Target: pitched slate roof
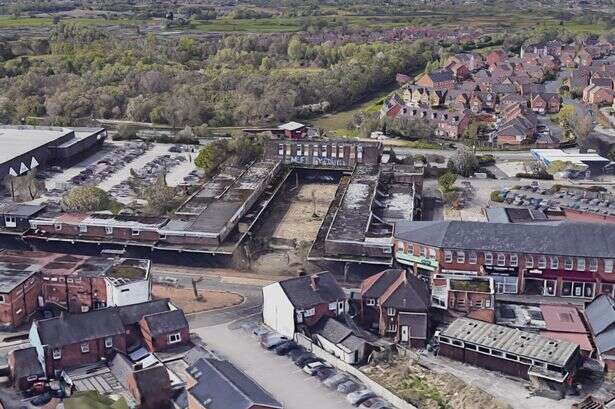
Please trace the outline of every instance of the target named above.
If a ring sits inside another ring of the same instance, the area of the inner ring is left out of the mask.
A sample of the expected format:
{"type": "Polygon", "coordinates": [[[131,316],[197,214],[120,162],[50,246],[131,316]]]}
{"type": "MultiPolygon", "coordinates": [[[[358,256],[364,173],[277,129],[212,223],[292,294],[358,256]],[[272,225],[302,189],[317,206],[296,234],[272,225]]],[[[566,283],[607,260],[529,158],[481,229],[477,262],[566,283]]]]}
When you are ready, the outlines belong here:
{"type": "Polygon", "coordinates": [[[449,69],[441,69],[439,70],[433,71],[427,74],[426,75],[434,82],[443,82],[450,81],[454,80],[454,76],[452,71],[449,69]]]}
{"type": "Polygon", "coordinates": [[[134,379],[141,396],[147,398],[168,396],[170,399],[170,391],[171,383],[167,369],[164,365],[157,365],[135,371],[133,374],[134,379]]]}
{"type": "Polygon", "coordinates": [[[170,310],[168,299],[161,299],[159,300],[155,300],[129,305],[119,307],[119,314],[124,325],[133,325],[139,322],[144,316],[158,313],[170,310]]]}
{"type": "Polygon", "coordinates": [[[182,310],[177,309],[175,310],[171,310],[149,315],[147,315],[143,318],[150,330],[150,334],[155,337],[156,336],[163,335],[171,332],[180,330],[188,327],[188,323],[182,310]]]}
{"type": "Polygon", "coordinates": [[[198,382],[188,392],[207,409],[248,409],[254,406],[266,408],[283,408],[281,404],[277,401],[259,385],[227,361],[221,361],[213,359],[201,359],[186,370],[198,382]]]}
{"type": "Polygon", "coordinates": [[[585,310],[585,315],[594,339],[597,349],[601,354],[615,348],[615,300],[607,294],[601,294],[588,304],[585,310]]]}
{"type": "Polygon", "coordinates": [[[400,239],[442,248],[455,249],[469,249],[483,251],[519,252],[533,254],[609,258],[615,256],[615,225],[586,223],[564,222],[556,225],[540,224],[525,224],[495,223],[464,221],[419,221],[415,222],[396,222],[394,237],[400,239]]]}
{"type": "Polygon", "coordinates": [[[383,307],[392,307],[407,311],[420,312],[424,312],[428,310],[429,306],[429,295],[427,287],[423,281],[412,275],[408,274],[403,270],[395,269],[388,269],[363,281],[361,288],[362,298],[375,298],[379,299],[383,307]]]}
{"type": "Polygon", "coordinates": [[[330,272],[322,272],[311,276],[305,276],[297,277],[278,282],[289,299],[289,300],[295,308],[310,308],[318,304],[329,303],[336,301],[345,299],[346,295],[333,276],[330,272]],[[315,289],[312,285],[312,277],[316,277],[318,283],[315,289]]]}
{"type": "Polygon", "coordinates": [[[115,335],[124,334],[125,330],[116,308],[107,308],[80,314],[62,314],[61,316],[42,320],[35,322],[42,345],[48,345],[51,347],[58,347],[106,337],[115,335]]]}

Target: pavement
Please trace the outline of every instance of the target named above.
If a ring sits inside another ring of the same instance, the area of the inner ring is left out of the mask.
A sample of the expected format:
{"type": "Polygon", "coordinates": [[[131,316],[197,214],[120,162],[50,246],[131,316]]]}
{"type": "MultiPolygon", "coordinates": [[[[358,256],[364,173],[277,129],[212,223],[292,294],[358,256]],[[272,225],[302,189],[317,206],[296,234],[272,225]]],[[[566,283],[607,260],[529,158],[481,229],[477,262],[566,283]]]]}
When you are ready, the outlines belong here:
{"type": "Polygon", "coordinates": [[[240,329],[231,330],[226,324],[217,326],[200,329],[196,331],[212,350],[223,355],[282,403],[285,409],[351,409],[355,407],[345,401],[345,396],[333,390],[326,388],[317,378],[308,376],[286,356],[278,356],[274,353],[261,348],[257,340],[240,329]],[[229,342],[232,338],[233,342],[229,342]]]}

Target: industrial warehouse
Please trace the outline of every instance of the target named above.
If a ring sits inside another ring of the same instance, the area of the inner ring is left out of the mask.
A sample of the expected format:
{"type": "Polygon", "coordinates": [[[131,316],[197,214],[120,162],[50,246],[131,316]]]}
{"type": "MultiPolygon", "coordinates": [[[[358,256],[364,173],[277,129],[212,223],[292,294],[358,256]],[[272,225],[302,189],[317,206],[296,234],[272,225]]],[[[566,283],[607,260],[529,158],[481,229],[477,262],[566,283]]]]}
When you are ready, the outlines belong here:
{"type": "Polygon", "coordinates": [[[81,159],[95,148],[101,146],[107,136],[106,130],[102,128],[72,128],[50,127],[16,126],[0,126],[0,144],[2,148],[0,155],[0,174],[4,179],[7,175],[18,176],[24,174],[33,169],[51,165],[68,166],[81,159]]]}

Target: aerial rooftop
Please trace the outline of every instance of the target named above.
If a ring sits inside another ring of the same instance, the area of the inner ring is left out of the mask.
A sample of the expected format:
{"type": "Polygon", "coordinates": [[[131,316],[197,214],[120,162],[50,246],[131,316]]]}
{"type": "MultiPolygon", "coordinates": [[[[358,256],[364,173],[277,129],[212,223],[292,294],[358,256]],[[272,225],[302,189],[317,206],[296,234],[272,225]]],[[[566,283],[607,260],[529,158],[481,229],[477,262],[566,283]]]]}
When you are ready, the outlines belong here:
{"type": "Polygon", "coordinates": [[[518,355],[529,359],[533,359],[561,367],[565,366],[578,348],[578,345],[566,341],[556,340],[516,329],[466,318],[459,318],[440,334],[442,336],[483,347],[518,355]]]}

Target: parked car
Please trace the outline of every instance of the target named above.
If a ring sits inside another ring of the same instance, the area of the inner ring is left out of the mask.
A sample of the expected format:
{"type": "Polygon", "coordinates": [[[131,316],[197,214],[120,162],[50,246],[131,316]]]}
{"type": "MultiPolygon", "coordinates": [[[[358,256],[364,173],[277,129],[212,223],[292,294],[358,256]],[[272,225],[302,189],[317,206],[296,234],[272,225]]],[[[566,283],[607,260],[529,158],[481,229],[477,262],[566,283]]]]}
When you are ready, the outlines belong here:
{"type": "Polygon", "coordinates": [[[298,359],[303,355],[305,354],[309,354],[310,353],[304,350],[303,347],[299,347],[299,348],[291,350],[288,354],[288,357],[294,362],[298,359]]]}
{"type": "Polygon", "coordinates": [[[349,380],[337,386],[337,391],[341,393],[346,394],[353,392],[362,388],[363,386],[351,380],[349,380]]]}
{"type": "Polygon", "coordinates": [[[364,409],[392,409],[392,406],[386,401],[380,398],[370,398],[362,403],[359,407],[359,408],[364,409]]]}
{"type": "Polygon", "coordinates": [[[276,354],[279,355],[284,355],[288,354],[291,350],[300,348],[299,347],[299,345],[292,341],[286,341],[281,344],[277,346],[273,349],[276,354]]]}
{"type": "Polygon", "coordinates": [[[37,406],[42,406],[46,404],[51,401],[52,397],[51,393],[47,392],[44,393],[39,395],[33,398],[30,402],[32,405],[37,406]]]}
{"type": "Polygon", "coordinates": [[[264,349],[271,350],[281,344],[289,340],[288,339],[288,338],[282,336],[276,335],[273,336],[265,337],[260,341],[261,345],[264,349]]]}
{"type": "Polygon", "coordinates": [[[273,333],[268,329],[261,326],[258,326],[252,330],[252,334],[258,339],[260,340],[265,335],[273,333]]]}
{"type": "Polygon", "coordinates": [[[355,406],[359,405],[368,399],[376,397],[375,393],[368,389],[360,389],[362,390],[355,391],[351,393],[346,396],[346,400],[350,403],[355,406]]]}
{"type": "Polygon", "coordinates": [[[303,369],[304,372],[311,376],[315,375],[318,369],[327,367],[331,368],[331,365],[327,363],[320,361],[315,361],[310,363],[309,363],[304,366],[303,369]]]}
{"type": "Polygon", "coordinates": [[[316,362],[320,362],[324,361],[322,359],[315,356],[311,353],[307,352],[307,353],[296,360],[295,363],[297,366],[302,368],[306,365],[310,363],[316,362]]]}
{"type": "Polygon", "coordinates": [[[327,367],[323,367],[316,370],[315,377],[319,379],[321,382],[335,375],[336,371],[332,368],[327,367]]]}
{"type": "Polygon", "coordinates": [[[322,383],[329,388],[333,388],[331,389],[337,388],[337,386],[345,382],[350,380],[350,379],[347,374],[341,373],[339,373],[327,379],[322,383]]]}

